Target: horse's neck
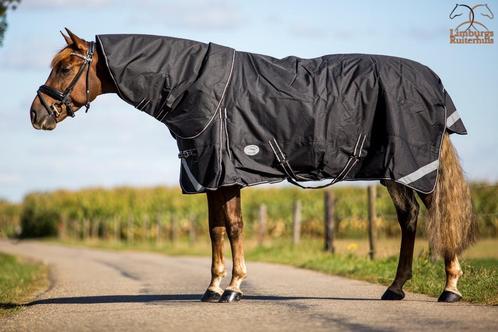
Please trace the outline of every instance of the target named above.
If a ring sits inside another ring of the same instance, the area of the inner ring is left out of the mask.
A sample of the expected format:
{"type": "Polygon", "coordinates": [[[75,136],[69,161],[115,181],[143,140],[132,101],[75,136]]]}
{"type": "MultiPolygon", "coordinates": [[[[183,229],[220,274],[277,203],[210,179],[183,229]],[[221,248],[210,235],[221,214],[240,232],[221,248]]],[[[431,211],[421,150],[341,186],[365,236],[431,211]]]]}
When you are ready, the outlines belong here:
{"type": "Polygon", "coordinates": [[[104,94],[113,93],[117,93],[117,88],[111,76],[109,69],[106,64],[104,56],[99,48],[97,47],[95,68],[97,85],[98,85],[97,91],[97,95],[104,94]]]}

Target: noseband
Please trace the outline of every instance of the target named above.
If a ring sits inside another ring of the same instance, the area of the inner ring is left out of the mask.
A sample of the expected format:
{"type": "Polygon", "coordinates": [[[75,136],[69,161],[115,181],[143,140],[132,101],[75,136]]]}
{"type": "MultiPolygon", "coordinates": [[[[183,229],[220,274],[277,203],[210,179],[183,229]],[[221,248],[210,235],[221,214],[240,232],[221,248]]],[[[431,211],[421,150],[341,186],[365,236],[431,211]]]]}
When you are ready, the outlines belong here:
{"type": "Polygon", "coordinates": [[[62,105],[66,105],[66,111],[68,116],[74,117],[73,106],[70,96],[75,86],[86,68],[86,97],[85,112],[87,112],[90,107],[89,94],[90,96],[89,83],[89,73],[95,49],[95,42],[89,42],[89,46],[85,57],[78,53],[72,53],[70,54],[82,58],[84,61],[80,67],[78,72],[64,92],[46,85],[40,86],[37,92],[37,94],[43,106],[50,116],[57,122],[57,119],[60,113],[58,106],[62,105]],[[58,102],[49,105],[43,96],[43,94],[47,95],[58,102]]]}

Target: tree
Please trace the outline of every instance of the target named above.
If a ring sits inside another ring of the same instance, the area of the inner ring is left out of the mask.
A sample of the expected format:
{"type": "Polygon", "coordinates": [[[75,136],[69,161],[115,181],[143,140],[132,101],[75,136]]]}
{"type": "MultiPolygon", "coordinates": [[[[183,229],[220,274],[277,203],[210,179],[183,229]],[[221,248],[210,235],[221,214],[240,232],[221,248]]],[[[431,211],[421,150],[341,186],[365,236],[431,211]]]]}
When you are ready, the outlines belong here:
{"type": "Polygon", "coordinates": [[[20,2],[20,0],[0,0],[0,46],[4,45],[3,44],[3,40],[4,34],[7,29],[8,26],[7,21],[7,12],[9,9],[14,10],[18,7],[17,6],[20,2]]]}

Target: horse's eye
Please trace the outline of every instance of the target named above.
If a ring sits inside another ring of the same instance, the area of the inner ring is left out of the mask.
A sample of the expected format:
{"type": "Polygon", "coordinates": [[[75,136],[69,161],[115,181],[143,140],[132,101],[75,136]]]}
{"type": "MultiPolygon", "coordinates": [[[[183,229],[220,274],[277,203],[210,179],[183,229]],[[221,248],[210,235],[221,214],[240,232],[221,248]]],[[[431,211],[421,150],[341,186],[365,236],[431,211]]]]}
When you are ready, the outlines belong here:
{"type": "Polygon", "coordinates": [[[62,74],[66,74],[70,72],[71,68],[69,67],[62,67],[61,66],[60,71],[62,74]]]}

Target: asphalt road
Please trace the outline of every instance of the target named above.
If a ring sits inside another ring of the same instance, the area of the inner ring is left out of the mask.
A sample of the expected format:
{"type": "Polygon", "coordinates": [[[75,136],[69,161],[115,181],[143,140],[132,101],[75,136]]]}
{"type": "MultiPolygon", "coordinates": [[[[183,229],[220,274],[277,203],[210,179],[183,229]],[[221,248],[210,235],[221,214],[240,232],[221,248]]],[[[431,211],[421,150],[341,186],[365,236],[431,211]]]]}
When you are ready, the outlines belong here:
{"type": "Polygon", "coordinates": [[[172,257],[149,253],[117,252],[74,248],[35,242],[23,242],[17,243],[0,241],[0,251],[41,260],[50,265],[51,287],[17,314],[0,320],[0,331],[222,331],[268,331],[275,330],[290,331],[353,330],[357,331],[422,330],[496,330],[498,326],[498,307],[472,305],[467,303],[449,304],[437,303],[434,298],[408,293],[404,301],[388,302],[378,300],[385,288],[377,285],[280,265],[259,263],[248,263],[249,277],[244,284],[245,297],[241,302],[232,304],[202,303],[198,301],[209,281],[209,258],[172,257]]]}

